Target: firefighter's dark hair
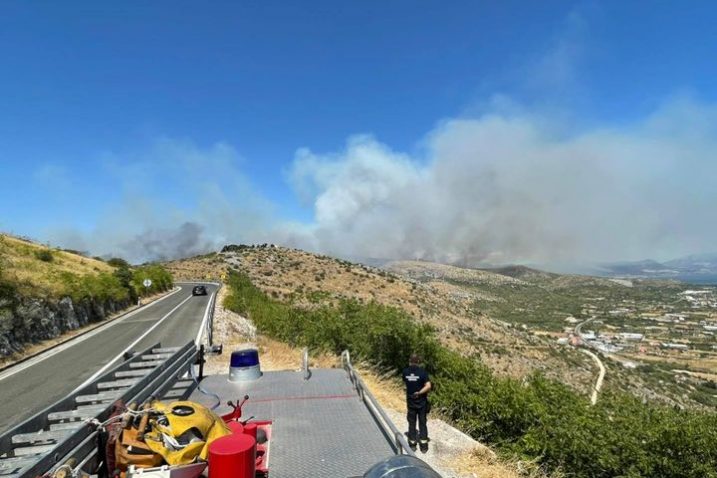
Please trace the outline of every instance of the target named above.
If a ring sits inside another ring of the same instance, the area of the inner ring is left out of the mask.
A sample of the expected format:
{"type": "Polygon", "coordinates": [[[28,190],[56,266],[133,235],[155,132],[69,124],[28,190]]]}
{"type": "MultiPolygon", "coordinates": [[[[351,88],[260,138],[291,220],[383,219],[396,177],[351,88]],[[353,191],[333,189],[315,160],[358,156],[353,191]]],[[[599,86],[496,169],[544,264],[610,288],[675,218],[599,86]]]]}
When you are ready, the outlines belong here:
{"type": "Polygon", "coordinates": [[[409,363],[413,365],[420,364],[421,362],[421,358],[418,354],[412,353],[409,359],[409,363]]]}

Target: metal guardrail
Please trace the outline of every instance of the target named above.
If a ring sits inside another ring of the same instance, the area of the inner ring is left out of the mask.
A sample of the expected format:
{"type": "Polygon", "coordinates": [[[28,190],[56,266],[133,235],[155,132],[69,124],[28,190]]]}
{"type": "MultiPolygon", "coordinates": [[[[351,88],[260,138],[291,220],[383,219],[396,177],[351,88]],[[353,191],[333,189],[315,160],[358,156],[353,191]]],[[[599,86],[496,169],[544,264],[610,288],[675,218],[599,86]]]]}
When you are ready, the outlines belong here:
{"type": "Polygon", "coordinates": [[[220,282],[216,291],[211,297],[209,307],[209,316],[206,325],[206,329],[205,331],[209,348],[210,348],[214,345],[213,340],[213,325],[214,315],[216,303],[216,298],[222,286],[220,282]]]}
{"type": "MultiPolygon", "coordinates": [[[[141,403],[152,397],[159,399],[184,400],[188,397],[194,389],[195,385],[193,381],[187,388],[178,391],[178,395],[166,395],[176,382],[180,381],[190,367],[199,359],[198,352],[192,341],[179,350],[161,366],[163,370],[153,379],[143,381],[144,387],[132,395],[125,403],[141,403]]],[[[102,460],[102,457],[98,456],[97,441],[97,433],[96,429],[87,438],[49,470],[54,471],[69,459],[74,458],[78,464],[74,469],[78,471],[83,470],[92,476],[102,460]]]]}
{"type": "Polygon", "coordinates": [[[216,301],[219,292],[224,285],[220,282],[216,282],[197,279],[198,280],[180,281],[174,283],[177,284],[187,284],[191,285],[202,284],[209,284],[217,286],[217,290],[210,296],[210,300],[208,306],[208,312],[207,319],[203,324],[203,329],[201,334],[197,338],[197,345],[200,345],[202,337],[206,335],[207,339],[207,347],[208,351],[212,351],[213,344],[213,324],[216,301]]]}
{"type": "Polygon", "coordinates": [[[200,345],[204,336],[206,336],[207,349],[211,352],[214,344],[213,339],[213,325],[216,302],[217,295],[223,286],[222,282],[205,281],[205,280],[198,279],[196,280],[176,282],[179,284],[188,284],[192,285],[199,284],[209,284],[217,286],[217,290],[211,294],[208,306],[206,319],[201,326],[203,329],[197,339],[197,345],[200,345]]]}
{"type": "Polygon", "coordinates": [[[360,397],[381,427],[386,435],[393,438],[392,446],[397,454],[403,454],[411,456],[416,456],[409,446],[407,441],[403,434],[398,430],[368,389],[359,375],[352,366],[350,358],[350,354],[348,350],[344,350],[341,355],[342,366],[347,372],[351,381],[360,397]]]}

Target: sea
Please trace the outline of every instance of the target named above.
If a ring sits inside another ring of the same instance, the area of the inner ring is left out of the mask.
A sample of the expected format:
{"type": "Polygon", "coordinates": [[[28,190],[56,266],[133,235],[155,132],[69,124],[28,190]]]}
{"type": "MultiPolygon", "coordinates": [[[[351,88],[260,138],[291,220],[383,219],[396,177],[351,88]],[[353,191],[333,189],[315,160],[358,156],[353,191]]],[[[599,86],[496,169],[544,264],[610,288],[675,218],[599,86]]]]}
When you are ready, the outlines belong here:
{"type": "Polygon", "coordinates": [[[690,284],[701,285],[703,286],[708,285],[713,286],[717,286],[717,274],[685,274],[687,275],[682,275],[672,276],[676,279],[690,284]]]}

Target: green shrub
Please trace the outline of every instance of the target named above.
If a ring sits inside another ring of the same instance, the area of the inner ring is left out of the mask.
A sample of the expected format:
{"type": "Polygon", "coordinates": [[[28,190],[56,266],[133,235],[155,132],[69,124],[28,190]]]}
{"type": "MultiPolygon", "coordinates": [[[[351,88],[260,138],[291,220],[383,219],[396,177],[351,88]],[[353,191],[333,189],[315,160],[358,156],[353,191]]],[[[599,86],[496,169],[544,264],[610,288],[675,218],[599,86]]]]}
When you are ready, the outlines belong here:
{"type": "Polygon", "coordinates": [[[67,272],[60,273],[59,278],[62,282],[66,294],[76,302],[88,298],[102,301],[111,300],[118,302],[127,301],[135,301],[140,296],[167,290],[173,286],[171,274],[163,267],[158,265],[151,265],[132,269],[125,267],[120,267],[111,273],[103,272],[96,274],[79,275],[67,272]],[[152,286],[148,289],[142,285],[145,278],[152,279],[152,286]]]}
{"type": "Polygon", "coordinates": [[[138,298],[138,294],[134,287],[132,282],[134,275],[132,270],[127,266],[117,267],[113,273],[122,286],[122,287],[126,289],[128,293],[128,297],[131,302],[136,302],[138,298]]]}
{"type": "Polygon", "coordinates": [[[114,257],[107,260],[107,264],[114,267],[121,268],[129,268],[130,264],[125,260],[121,258],[115,257],[114,257]]]}
{"type": "Polygon", "coordinates": [[[522,380],[497,377],[475,357],[467,357],[440,345],[431,327],[416,324],[404,311],[374,303],[363,304],[354,300],[341,300],[338,306],[307,310],[273,300],[254,286],[246,275],[231,272],[228,282],[230,292],[223,305],[251,318],[260,332],[294,345],[338,353],[347,348],[358,360],[365,360],[398,374],[412,351],[423,355],[434,386],[431,400],[436,408],[463,430],[478,439],[495,445],[503,452],[534,460],[552,470],[562,470],[575,477],[717,477],[717,418],[715,414],[696,411],[681,411],[666,407],[641,403],[636,397],[623,393],[603,392],[596,406],[590,406],[589,401],[566,386],[537,374],[522,380]]]}
{"type": "Polygon", "coordinates": [[[51,262],[55,259],[52,253],[49,249],[41,249],[34,252],[36,258],[44,262],[51,262]]]}
{"type": "Polygon", "coordinates": [[[125,288],[117,277],[110,273],[100,273],[96,275],[88,274],[83,276],[67,272],[60,273],[60,279],[63,283],[66,293],[76,302],[86,299],[93,299],[101,301],[110,300],[110,299],[118,302],[129,300],[129,291],[125,288]]]}
{"type": "Polygon", "coordinates": [[[169,290],[173,285],[172,275],[162,265],[153,264],[143,266],[136,268],[132,271],[132,275],[131,284],[137,295],[142,296],[148,295],[169,290]],[[143,285],[144,279],[150,279],[152,282],[151,286],[148,288],[143,285]]]}
{"type": "Polygon", "coordinates": [[[4,303],[0,305],[0,307],[14,304],[17,299],[17,293],[16,286],[11,282],[7,280],[3,277],[3,270],[2,259],[0,256],[0,302],[4,303]]]}

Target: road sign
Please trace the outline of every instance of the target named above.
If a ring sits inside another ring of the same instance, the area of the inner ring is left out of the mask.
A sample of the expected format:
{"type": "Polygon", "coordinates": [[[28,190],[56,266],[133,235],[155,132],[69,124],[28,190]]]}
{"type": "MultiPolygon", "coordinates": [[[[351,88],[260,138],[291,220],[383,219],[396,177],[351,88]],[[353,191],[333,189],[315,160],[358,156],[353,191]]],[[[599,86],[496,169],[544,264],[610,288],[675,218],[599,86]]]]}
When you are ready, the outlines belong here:
{"type": "Polygon", "coordinates": [[[152,281],[150,279],[146,279],[143,281],[143,285],[147,288],[148,288],[152,285],[152,281]]]}

